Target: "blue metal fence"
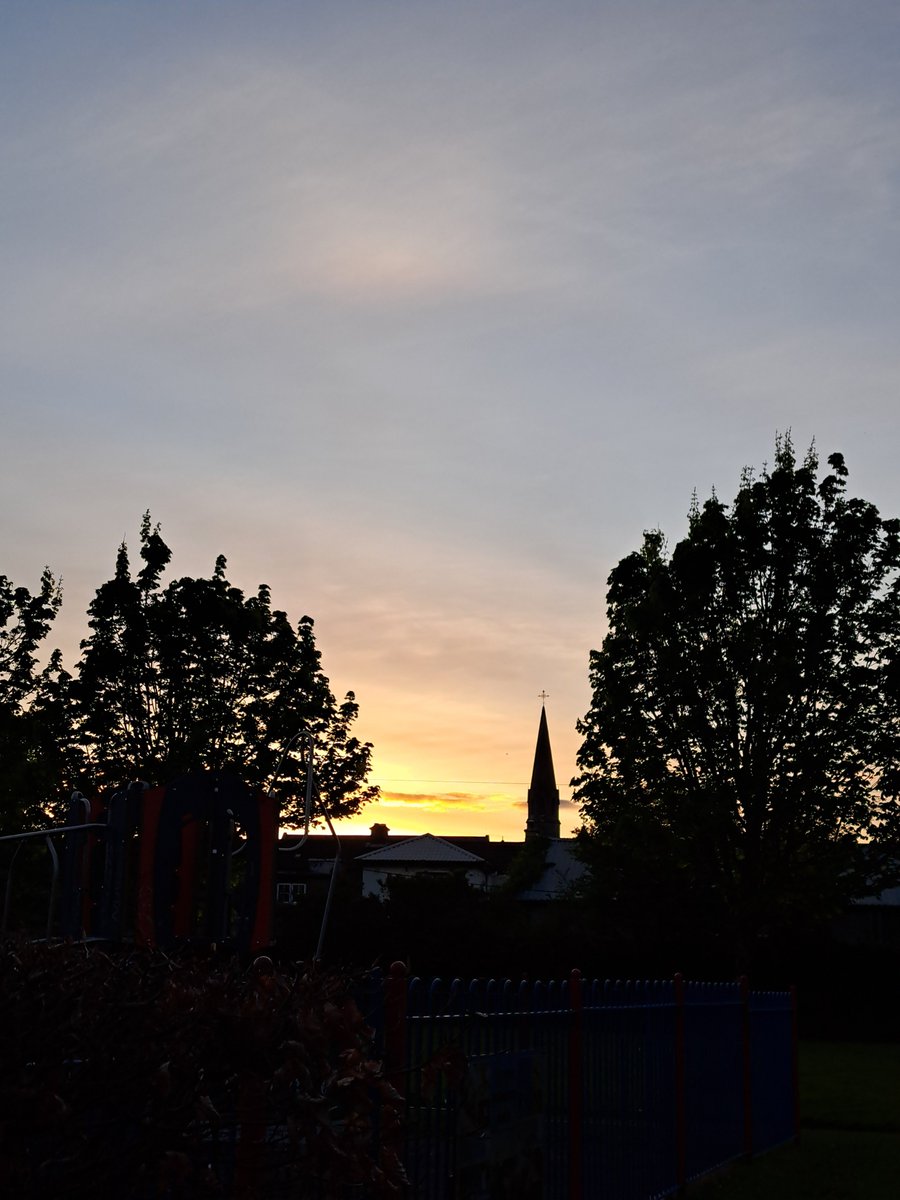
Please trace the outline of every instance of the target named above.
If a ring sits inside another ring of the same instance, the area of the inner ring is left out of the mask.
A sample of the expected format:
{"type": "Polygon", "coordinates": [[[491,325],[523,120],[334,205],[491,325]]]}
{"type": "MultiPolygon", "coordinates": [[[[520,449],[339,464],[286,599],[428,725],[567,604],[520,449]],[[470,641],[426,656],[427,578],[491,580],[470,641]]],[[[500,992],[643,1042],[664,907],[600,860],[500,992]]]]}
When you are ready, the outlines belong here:
{"type": "Polygon", "coordinates": [[[669,1195],[676,1166],[676,1014],[673,983],[595,983],[585,989],[583,1049],[584,1075],[583,1115],[584,1129],[583,1175],[585,1196],[647,1197],[669,1195]]]}
{"type": "Polygon", "coordinates": [[[789,1142],[796,1137],[799,1118],[797,1106],[796,1049],[796,1011],[795,998],[791,992],[752,992],[749,997],[751,1060],[751,1102],[753,1151],[757,1152],[789,1142]]]}
{"type": "Polygon", "coordinates": [[[407,1119],[402,1149],[413,1197],[424,1200],[490,1200],[511,1195],[520,1200],[646,1200],[674,1195],[688,1182],[728,1162],[772,1148],[796,1136],[794,1000],[789,992],[758,993],[741,984],[585,982],[576,971],[565,982],[533,983],[404,980],[396,969],[387,991],[385,1052],[389,1070],[406,1096],[407,1119]]]}

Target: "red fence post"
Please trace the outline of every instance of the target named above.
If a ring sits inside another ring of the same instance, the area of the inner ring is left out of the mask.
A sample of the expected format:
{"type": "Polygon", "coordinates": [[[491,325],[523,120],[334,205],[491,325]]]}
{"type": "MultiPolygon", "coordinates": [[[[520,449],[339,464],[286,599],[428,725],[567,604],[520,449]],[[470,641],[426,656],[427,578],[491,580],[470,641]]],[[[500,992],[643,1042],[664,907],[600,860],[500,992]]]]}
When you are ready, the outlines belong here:
{"type": "Polygon", "coordinates": [[[581,972],[577,968],[571,971],[569,983],[570,1017],[568,1056],[569,1160],[569,1200],[583,1200],[583,1117],[584,1113],[583,1080],[584,1076],[583,1067],[584,1040],[583,1023],[583,982],[581,972]]]}
{"type": "Polygon", "coordinates": [[[798,1000],[797,989],[795,985],[791,985],[790,989],[792,1018],[791,1034],[792,1048],[792,1081],[794,1137],[795,1144],[800,1141],[800,1100],[799,1077],[799,1036],[798,1013],[798,1000]]]}
{"type": "Polygon", "coordinates": [[[740,978],[740,988],[742,1012],[743,1074],[743,1146],[745,1158],[749,1161],[753,1152],[752,1066],[750,996],[749,978],[744,974],[740,978]]]}
{"type": "Polygon", "coordinates": [[[683,1195],[686,1185],[686,1053],[685,1020],[685,992],[683,975],[679,971],[674,977],[675,1027],[675,1122],[676,1144],[676,1182],[679,1195],[683,1195]]]}

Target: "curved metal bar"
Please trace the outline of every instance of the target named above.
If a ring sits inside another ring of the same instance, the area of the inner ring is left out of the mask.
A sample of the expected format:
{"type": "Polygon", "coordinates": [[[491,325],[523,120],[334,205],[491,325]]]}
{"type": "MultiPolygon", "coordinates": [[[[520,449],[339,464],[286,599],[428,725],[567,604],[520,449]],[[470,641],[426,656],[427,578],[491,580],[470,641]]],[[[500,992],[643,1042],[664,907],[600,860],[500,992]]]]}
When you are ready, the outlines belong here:
{"type": "Polygon", "coordinates": [[[341,846],[340,839],[335,831],[329,815],[325,812],[324,817],[332,836],[335,840],[337,847],[331,874],[315,957],[317,961],[321,961],[326,932],[332,904],[341,855],[341,846]]]}
{"type": "Polygon", "coordinates": [[[82,831],[88,829],[105,829],[107,824],[100,822],[91,822],[82,824],[73,824],[1,836],[0,842],[18,842],[9,864],[4,895],[3,915],[0,936],[6,937],[11,902],[14,866],[23,844],[27,841],[39,838],[44,838],[51,856],[52,867],[51,888],[48,912],[47,937],[49,938],[52,925],[52,915],[57,893],[59,872],[59,857],[52,840],[54,835],[82,831]]]}
{"type": "Polygon", "coordinates": [[[51,936],[54,910],[58,888],[59,870],[59,857],[53,842],[51,833],[46,835],[46,844],[51,857],[52,867],[50,894],[47,919],[46,936],[48,941],[51,936]]]}
{"type": "MultiPolygon", "coordinates": [[[[307,760],[307,773],[304,812],[304,823],[303,832],[294,845],[289,847],[278,847],[280,852],[297,853],[304,846],[310,836],[309,831],[311,819],[314,782],[314,768],[313,753],[314,745],[312,735],[308,734],[306,738],[307,760]]],[[[301,730],[292,741],[299,737],[301,730]]]]}
{"type": "Polygon", "coordinates": [[[2,935],[5,939],[7,932],[9,911],[11,902],[13,871],[16,859],[21,849],[22,844],[21,840],[14,852],[7,871],[7,876],[2,923],[2,935]]]}

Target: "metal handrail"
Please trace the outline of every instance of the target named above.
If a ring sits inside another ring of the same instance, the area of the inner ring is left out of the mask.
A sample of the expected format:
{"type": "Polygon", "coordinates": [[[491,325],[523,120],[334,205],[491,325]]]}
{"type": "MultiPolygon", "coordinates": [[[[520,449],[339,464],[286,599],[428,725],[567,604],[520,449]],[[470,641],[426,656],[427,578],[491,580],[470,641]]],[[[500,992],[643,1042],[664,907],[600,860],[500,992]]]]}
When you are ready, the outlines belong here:
{"type": "Polygon", "coordinates": [[[60,826],[56,826],[46,829],[25,832],[17,834],[0,836],[0,842],[13,841],[23,841],[30,838],[45,837],[60,833],[75,832],[95,828],[107,828],[106,823],[100,822],[60,826]]]}
{"type": "Polygon", "coordinates": [[[53,913],[58,889],[59,867],[59,857],[52,840],[54,835],[96,829],[107,829],[106,823],[90,822],[89,823],[61,826],[9,835],[0,836],[0,842],[18,842],[8,868],[0,936],[7,937],[8,919],[12,893],[13,869],[20,850],[25,841],[44,837],[51,859],[52,869],[46,931],[48,941],[52,933],[53,913]]]}

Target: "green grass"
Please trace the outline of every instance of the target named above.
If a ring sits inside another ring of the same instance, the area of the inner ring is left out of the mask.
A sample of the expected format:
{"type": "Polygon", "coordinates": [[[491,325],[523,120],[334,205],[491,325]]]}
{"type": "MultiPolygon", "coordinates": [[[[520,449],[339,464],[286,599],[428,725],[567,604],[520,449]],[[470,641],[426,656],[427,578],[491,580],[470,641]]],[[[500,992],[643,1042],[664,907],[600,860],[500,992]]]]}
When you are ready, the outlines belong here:
{"type": "Polygon", "coordinates": [[[803,1043],[800,1050],[801,1144],[783,1148],[755,1160],[749,1165],[739,1165],[693,1189],[704,1200],[888,1200],[900,1198],[900,1045],[803,1043]]]}
{"type": "Polygon", "coordinates": [[[825,1127],[872,1131],[892,1131],[900,1135],[900,1044],[818,1043],[800,1043],[801,1125],[816,1128],[825,1127]]]}
{"type": "Polygon", "coordinates": [[[780,1149],[753,1161],[749,1166],[735,1166],[722,1176],[696,1187],[696,1198],[704,1200],[896,1200],[900,1191],[900,1135],[815,1129],[803,1131],[799,1146],[780,1149]]]}

